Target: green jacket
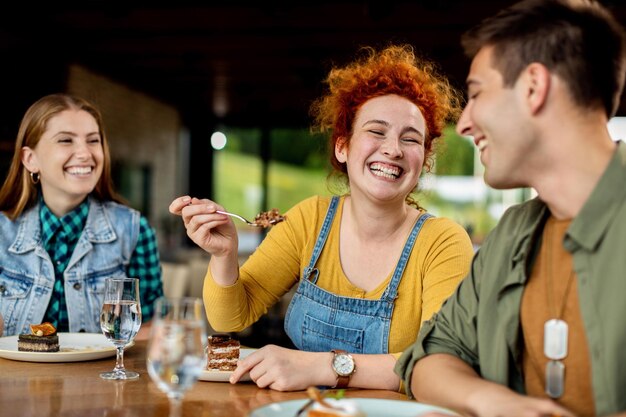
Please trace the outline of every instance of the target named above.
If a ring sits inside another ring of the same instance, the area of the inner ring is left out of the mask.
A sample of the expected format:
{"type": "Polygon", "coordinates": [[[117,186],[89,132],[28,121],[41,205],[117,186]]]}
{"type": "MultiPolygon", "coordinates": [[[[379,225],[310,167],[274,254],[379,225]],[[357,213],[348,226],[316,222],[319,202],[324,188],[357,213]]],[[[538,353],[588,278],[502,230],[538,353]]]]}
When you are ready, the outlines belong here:
{"type": "MultiPolygon", "coordinates": [[[[509,209],[474,257],[469,275],[461,283],[454,294],[444,304],[438,314],[423,324],[416,343],[401,356],[395,370],[404,379],[409,397],[411,376],[415,362],[427,354],[447,353],[458,357],[473,367],[482,378],[505,385],[520,393],[525,391],[521,363],[523,340],[520,323],[520,307],[523,290],[532,269],[543,227],[550,212],[541,200],[535,199],[509,209]]],[[[565,249],[572,253],[577,279],[579,301],[589,347],[596,414],[600,416],[626,410],[626,145],[620,141],[609,165],[577,217],[571,223],[563,243],[565,249]]]]}

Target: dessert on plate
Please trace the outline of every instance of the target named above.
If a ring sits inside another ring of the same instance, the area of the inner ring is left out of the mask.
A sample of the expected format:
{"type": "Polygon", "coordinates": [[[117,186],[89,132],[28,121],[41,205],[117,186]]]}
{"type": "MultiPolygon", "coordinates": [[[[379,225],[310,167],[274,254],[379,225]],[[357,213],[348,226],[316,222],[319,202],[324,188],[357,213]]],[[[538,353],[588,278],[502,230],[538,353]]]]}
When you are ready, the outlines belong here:
{"type": "Polygon", "coordinates": [[[217,334],[208,337],[207,356],[207,364],[206,369],[210,371],[235,371],[240,354],[240,342],[228,335],[222,334],[217,334]]]}
{"type": "Polygon", "coordinates": [[[18,351],[31,352],[59,352],[59,341],[56,329],[51,323],[46,322],[38,325],[30,324],[31,334],[20,334],[18,337],[18,351]]]}

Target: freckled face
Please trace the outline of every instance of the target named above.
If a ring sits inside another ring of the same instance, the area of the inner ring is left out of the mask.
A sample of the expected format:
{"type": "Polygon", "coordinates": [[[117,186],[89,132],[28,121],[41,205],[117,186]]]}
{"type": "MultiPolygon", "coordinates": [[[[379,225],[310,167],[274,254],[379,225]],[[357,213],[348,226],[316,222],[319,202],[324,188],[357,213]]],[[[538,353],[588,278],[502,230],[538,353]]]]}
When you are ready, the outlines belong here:
{"type": "Polygon", "coordinates": [[[382,201],[396,200],[403,202],[408,194],[417,186],[424,162],[424,144],[426,133],[425,120],[417,106],[405,98],[395,95],[387,95],[371,99],[364,103],[358,111],[353,126],[353,134],[348,144],[340,141],[335,150],[337,160],[346,163],[351,192],[353,196],[360,194],[372,199],[382,201]]]}
{"type": "Polygon", "coordinates": [[[45,199],[59,200],[79,204],[95,187],[102,173],[104,156],[101,138],[96,120],[88,112],[80,110],[66,110],[53,117],[48,121],[46,129],[35,149],[23,148],[22,160],[28,171],[40,173],[42,191],[45,199]]]}

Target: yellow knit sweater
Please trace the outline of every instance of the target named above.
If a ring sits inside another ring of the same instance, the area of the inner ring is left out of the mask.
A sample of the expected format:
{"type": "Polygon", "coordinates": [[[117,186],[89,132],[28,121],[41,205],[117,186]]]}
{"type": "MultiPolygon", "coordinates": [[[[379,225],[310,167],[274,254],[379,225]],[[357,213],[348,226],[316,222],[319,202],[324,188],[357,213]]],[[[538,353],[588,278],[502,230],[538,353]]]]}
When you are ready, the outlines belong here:
{"type": "MultiPolygon", "coordinates": [[[[314,245],[330,203],[330,197],[315,197],[302,201],[286,213],[287,220],[273,227],[261,244],[240,269],[240,276],[236,284],[226,287],[216,284],[209,271],[205,279],[203,295],[210,325],[217,331],[240,331],[252,324],[294,286],[310,260],[314,245]]],[[[473,250],[469,237],[461,226],[446,218],[431,218],[425,222],[418,236],[399,285],[390,328],[388,352],[398,354],[415,341],[421,322],[428,319],[439,309],[443,302],[455,289],[460,281],[468,272],[473,250]]],[[[317,286],[341,296],[368,299],[379,299],[390,282],[393,270],[377,288],[368,292],[354,286],[342,272],[339,255],[339,233],[344,201],[342,197],[327,240],[316,265],[320,272],[317,286]]]]}

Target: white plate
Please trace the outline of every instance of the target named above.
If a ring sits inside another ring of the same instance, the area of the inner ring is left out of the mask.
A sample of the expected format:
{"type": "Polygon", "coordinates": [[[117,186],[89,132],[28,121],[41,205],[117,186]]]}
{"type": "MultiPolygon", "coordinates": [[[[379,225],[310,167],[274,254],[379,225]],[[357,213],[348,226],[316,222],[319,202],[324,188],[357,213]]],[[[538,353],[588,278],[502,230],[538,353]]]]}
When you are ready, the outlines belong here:
{"type": "MultiPolygon", "coordinates": [[[[202,381],[217,382],[228,382],[230,377],[233,372],[231,371],[215,371],[203,370],[198,379],[202,381]]],[[[244,358],[257,349],[252,349],[240,348],[240,358],[244,358]]],[[[241,382],[250,381],[251,379],[249,374],[244,374],[240,381],[241,382]]]]}
{"type": "MultiPolygon", "coordinates": [[[[430,412],[438,412],[454,416],[458,416],[458,414],[446,409],[412,401],[404,401],[366,398],[348,398],[352,401],[356,402],[359,408],[369,417],[415,417],[430,412]]],[[[296,400],[274,403],[251,410],[247,417],[294,417],[296,413],[308,400],[296,400]]]]}
{"type": "MultiPolygon", "coordinates": [[[[18,335],[0,338],[0,357],[14,360],[34,362],[71,362],[86,361],[110,357],[116,355],[116,351],[113,345],[103,334],[91,333],[58,333],[59,338],[60,352],[30,352],[18,351],[18,335]]],[[[132,342],[124,348],[127,349],[135,343],[132,342]]]]}

